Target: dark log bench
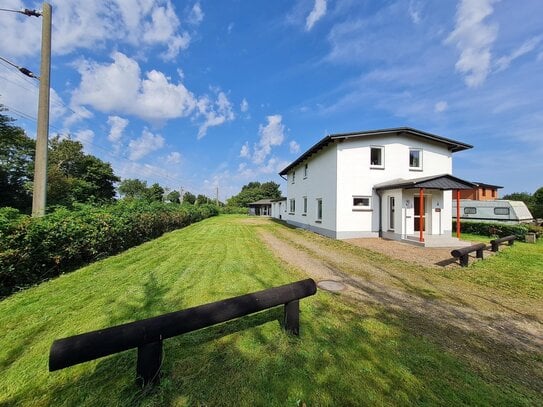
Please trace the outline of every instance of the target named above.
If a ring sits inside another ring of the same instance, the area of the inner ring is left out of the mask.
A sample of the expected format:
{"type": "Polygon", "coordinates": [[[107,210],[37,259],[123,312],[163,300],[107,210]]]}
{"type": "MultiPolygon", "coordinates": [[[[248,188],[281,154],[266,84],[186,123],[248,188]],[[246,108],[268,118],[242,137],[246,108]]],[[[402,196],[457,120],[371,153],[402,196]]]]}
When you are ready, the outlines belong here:
{"type": "Polygon", "coordinates": [[[517,236],[513,235],[509,235],[511,236],[508,236],[496,239],[490,241],[491,245],[491,250],[496,253],[499,249],[499,245],[503,243],[508,243],[509,246],[512,246],[517,236]]]}
{"type": "Polygon", "coordinates": [[[451,253],[452,256],[459,259],[460,264],[463,268],[468,265],[469,257],[469,253],[476,252],[476,257],[483,259],[483,251],[486,247],[486,244],[482,243],[474,245],[457,249],[452,250],[451,253]]]}
{"type": "Polygon", "coordinates": [[[160,368],[162,361],[162,341],[166,339],[284,304],[283,328],[294,335],[299,335],[299,300],[315,294],[317,289],[315,281],[311,278],[301,281],[191,308],[129,323],[56,340],[52,344],[49,357],[49,371],[57,370],[134,348],[138,349],[136,370],[138,385],[158,384],[160,368]]]}

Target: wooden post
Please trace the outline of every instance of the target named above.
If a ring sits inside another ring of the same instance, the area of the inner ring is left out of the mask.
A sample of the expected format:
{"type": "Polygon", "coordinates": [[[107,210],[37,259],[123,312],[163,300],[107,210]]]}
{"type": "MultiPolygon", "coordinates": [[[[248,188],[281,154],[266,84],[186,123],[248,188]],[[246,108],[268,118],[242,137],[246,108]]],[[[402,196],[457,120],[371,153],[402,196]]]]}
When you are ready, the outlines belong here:
{"type": "Polygon", "coordinates": [[[141,387],[159,384],[160,380],[160,369],[162,362],[162,341],[158,341],[150,343],[138,347],[138,351],[136,373],[136,383],[141,387]]]}
{"type": "Polygon", "coordinates": [[[457,214],[456,219],[457,219],[456,224],[456,231],[457,237],[459,240],[461,236],[460,219],[460,191],[458,188],[456,191],[456,198],[457,206],[456,210],[457,214]]]}
{"type": "Polygon", "coordinates": [[[419,223],[419,240],[420,242],[424,242],[424,194],[424,188],[420,188],[419,193],[420,198],[419,201],[419,216],[420,214],[419,223]]]}
{"type": "Polygon", "coordinates": [[[299,300],[295,300],[289,302],[284,305],[284,317],[283,321],[284,329],[288,332],[295,335],[299,335],[299,300]]]}

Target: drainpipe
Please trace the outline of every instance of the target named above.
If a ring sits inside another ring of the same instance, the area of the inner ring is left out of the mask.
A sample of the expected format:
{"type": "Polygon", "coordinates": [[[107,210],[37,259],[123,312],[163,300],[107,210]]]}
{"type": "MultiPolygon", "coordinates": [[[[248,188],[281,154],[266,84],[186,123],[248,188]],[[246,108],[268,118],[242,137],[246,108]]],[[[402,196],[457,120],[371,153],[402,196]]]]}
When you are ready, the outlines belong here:
{"type": "Polygon", "coordinates": [[[379,198],[379,230],[378,235],[381,239],[383,237],[382,226],[382,198],[381,194],[379,190],[376,190],[376,192],[379,198]]]}

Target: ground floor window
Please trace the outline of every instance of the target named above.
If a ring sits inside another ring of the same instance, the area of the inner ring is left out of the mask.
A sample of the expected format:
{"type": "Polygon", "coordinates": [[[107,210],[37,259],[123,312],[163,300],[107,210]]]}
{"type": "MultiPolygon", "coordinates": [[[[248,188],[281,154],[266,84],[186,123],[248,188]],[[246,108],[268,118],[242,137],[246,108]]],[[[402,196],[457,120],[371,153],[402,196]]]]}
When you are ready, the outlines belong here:
{"type": "Polygon", "coordinates": [[[367,196],[353,196],[353,210],[359,210],[370,209],[371,207],[371,197],[367,196]]]}
{"type": "Polygon", "coordinates": [[[318,221],[322,221],[322,200],[323,199],[319,198],[315,201],[317,201],[317,205],[316,220],[318,221]]]}
{"type": "Polygon", "coordinates": [[[306,215],[307,213],[307,197],[303,197],[303,215],[306,215]]]}
{"type": "Polygon", "coordinates": [[[294,214],[295,212],[295,199],[291,199],[289,200],[290,208],[290,213],[294,214]]]}
{"type": "Polygon", "coordinates": [[[395,227],[395,221],[394,223],[395,215],[395,197],[391,196],[390,198],[389,196],[389,229],[393,231],[394,231],[395,227]]]}

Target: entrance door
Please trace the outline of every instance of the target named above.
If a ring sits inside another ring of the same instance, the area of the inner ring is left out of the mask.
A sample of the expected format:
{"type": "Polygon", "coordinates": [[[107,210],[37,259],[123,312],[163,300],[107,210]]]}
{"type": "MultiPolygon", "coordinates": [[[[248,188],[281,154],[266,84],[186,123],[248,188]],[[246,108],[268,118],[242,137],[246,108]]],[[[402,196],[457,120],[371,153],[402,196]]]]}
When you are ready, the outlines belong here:
{"type": "MultiPolygon", "coordinates": [[[[416,231],[420,231],[421,220],[420,205],[420,196],[415,196],[414,199],[414,230],[416,231]]],[[[423,199],[423,214],[427,213],[426,212],[426,204],[425,206],[426,199],[423,199]]],[[[423,231],[425,231],[426,227],[426,221],[425,221],[423,226],[423,231]]]]}

